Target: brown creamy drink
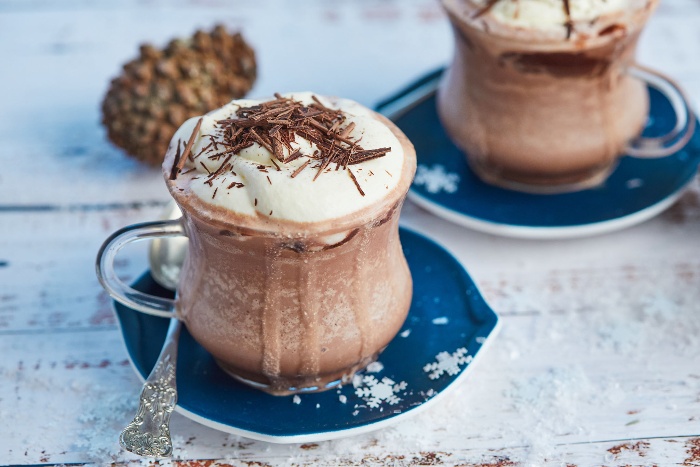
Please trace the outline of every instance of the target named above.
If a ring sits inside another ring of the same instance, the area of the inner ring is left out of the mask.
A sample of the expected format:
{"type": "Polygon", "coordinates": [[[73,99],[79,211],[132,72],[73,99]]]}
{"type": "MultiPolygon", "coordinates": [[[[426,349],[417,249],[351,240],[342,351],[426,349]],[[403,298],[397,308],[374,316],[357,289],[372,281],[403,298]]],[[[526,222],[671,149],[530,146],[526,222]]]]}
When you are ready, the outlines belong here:
{"type": "Polygon", "coordinates": [[[260,101],[238,100],[201,118],[190,119],[176,132],[163,164],[163,172],[170,192],[183,212],[183,221],[190,245],[178,290],[178,310],[193,337],[209,351],[227,373],[274,394],[326,389],[339,380],[346,380],[374,359],[400,330],[409,309],[413,285],[398,237],[399,212],[415,171],[415,151],[405,136],[390,121],[352,101],[297,93],[260,101]]]}
{"type": "Polygon", "coordinates": [[[645,83],[628,75],[628,67],[633,64],[639,34],[659,0],[442,0],[455,32],[456,48],[454,59],[438,94],[438,113],[451,139],[467,153],[470,167],[486,181],[515,188],[568,186],[573,187],[592,186],[604,180],[629,141],[640,134],[647,119],[649,102],[645,83]]]}

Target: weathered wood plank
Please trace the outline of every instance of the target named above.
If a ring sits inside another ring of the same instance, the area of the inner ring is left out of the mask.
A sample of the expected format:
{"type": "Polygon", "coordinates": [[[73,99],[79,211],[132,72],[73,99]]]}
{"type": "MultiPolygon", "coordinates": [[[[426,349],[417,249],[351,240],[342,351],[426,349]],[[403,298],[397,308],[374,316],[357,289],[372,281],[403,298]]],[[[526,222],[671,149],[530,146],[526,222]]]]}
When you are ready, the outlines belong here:
{"type": "MultiPolygon", "coordinates": [[[[669,332],[646,340],[633,350],[594,345],[596,339],[606,339],[595,332],[595,323],[585,327],[584,317],[551,316],[544,326],[540,317],[525,316],[506,318],[502,336],[464,384],[428,411],[391,428],[366,435],[324,443],[309,449],[299,445],[281,446],[247,440],[208,429],[177,415],[173,417],[172,431],[177,445],[176,459],[239,459],[280,464],[292,457],[300,463],[345,461],[358,462],[367,457],[388,461],[401,455],[409,459],[430,453],[451,462],[506,457],[513,461],[567,460],[569,454],[603,462],[612,440],[699,436],[700,398],[700,375],[697,371],[698,342],[693,342],[680,349],[674,342],[680,337],[669,332]],[[604,443],[595,447],[585,443],[604,443]]],[[[105,462],[135,458],[120,451],[116,443],[118,431],[134,412],[140,385],[126,359],[118,332],[112,329],[85,333],[68,332],[50,335],[9,335],[0,339],[0,379],[0,418],[4,426],[14,427],[0,438],[0,459],[7,463],[64,462],[105,462]]],[[[679,460],[683,452],[680,446],[670,446],[679,460]]]]}
{"type": "MultiPolygon", "coordinates": [[[[0,333],[35,332],[51,333],[61,330],[115,328],[114,318],[107,295],[100,286],[95,275],[95,258],[99,247],[109,234],[125,225],[156,219],[163,207],[145,207],[138,209],[90,210],[0,213],[0,225],[3,232],[0,239],[0,333]]],[[[125,280],[136,279],[147,267],[146,253],[147,243],[138,243],[123,251],[114,265],[125,280]]]]}

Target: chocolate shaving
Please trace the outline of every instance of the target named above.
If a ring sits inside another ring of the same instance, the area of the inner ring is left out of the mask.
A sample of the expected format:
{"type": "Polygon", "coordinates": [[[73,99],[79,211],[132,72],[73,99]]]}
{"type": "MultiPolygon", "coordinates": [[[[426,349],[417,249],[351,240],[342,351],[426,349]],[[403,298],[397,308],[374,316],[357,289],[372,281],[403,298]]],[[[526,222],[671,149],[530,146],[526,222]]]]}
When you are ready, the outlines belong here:
{"type": "Polygon", "coordinates": [[[343,138],[347,138],[352,131],[354,130],[355,126],[356,126],[354,122],[350,122],[339,135],[343,138]]]}
{"type": "Polygon", "coordinates": [[[223,172],[224,172],[226,168],[231,167],[232,167],[230,163],[229,162],[230,160],[233,156],[233,154],[229,154],[228,156],[216,171],[210,174],[208,178],[205,182],[211,186],[212,181],[219,175],[223,172]]]}
{"type": "Polygon", "coordinates": [[[181,141],[179,138],[177,144],[177,149],[172,168],[171,169],[170,180],[175,180],[177,177],[178,170],[178,166],[181,156],[181,152],[180,147],[181,141]]]}
{"type": "Polygon", "coordinates": [[[200,156],[205,152],[209,150],[213,145],[214,144],[210,142],[209,144],[202,148],[198,154],[194,156],[193,155],[193,160],[198,158],[200,156]]]}
{"type": "Polygon", "coordinates": [[[311,160],[307,160],[298,168],[292,173],[291,178],[295,178],[300,173],[311,163],[311,160]]]}
{"type": "Polygon", "coordinates": [[[191,134],[184,151],[180,159],[177,164],[177,169],[178,171],[182,169],[186,160],[190,156],[192,147],[193,146],[200,129],[203,119],[204,118],[200,118],[194,128],[191,134]]]}
{"type": "Polygon", "coordinates": [[[351,170],[349,169],[347,169],[347,173],[348,172],[350,177],[354,183],[360,193],[364,198],[365,194],[355,176],[351,170]]]}
{"type": "Polygon", "coordinates": [[[573,32],[574,26],[571,14],[570,4],[570,0],[562,0],[564,9],[567,19],[565,23],[566,33],[566,39],[569,40],[573,32]]]}
{"type": "MultiPolygon", "coordinates": [[[[250,134],[255,141],[269,151],[269,152],[274,153],[273,147],[269,142],[264,140],[255,130],[254,128],[250,128],[249,134],[250,134]]],[[[243,128],[239,128],[236,133],[239,134],[242,132],[243,128]]]]}

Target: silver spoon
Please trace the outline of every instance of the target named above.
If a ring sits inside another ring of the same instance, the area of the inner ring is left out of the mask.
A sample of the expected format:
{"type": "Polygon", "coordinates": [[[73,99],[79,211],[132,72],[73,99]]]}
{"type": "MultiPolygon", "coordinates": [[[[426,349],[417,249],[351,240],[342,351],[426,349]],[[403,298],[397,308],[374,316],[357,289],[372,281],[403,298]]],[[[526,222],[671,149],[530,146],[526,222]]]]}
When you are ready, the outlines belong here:
{"type": "MultiPolygon", "coordinates": [[[[180,274],[187,250],[188,240],[186,237],[163,237],[152,240],[151,246],[149,252],[149,258],[151,274],[155,281],[165,288],[175,291],[178,284],[180,274]]],[[[164,220],[175,220],[182,216],[180,209],[172,200],[165,209],[161,217],[164,220]]]]}
{"type": "MultiPolygon", "coordinates": [[[[134,419],[120,434],[119,442],[123,448],[138,455],[156,457],[171,457],[173,450],[169,427],[170,417],[177,403],[176,370],[178,344],[182,321],[172,318],[170,322],[163,347],[155,365],[145,382],[140,397],[140,403],[134,419]]],[[[162,286],[172,290],[176,289],[179,275],[186,252],[187,238],[168,239],[157,239],[152,242],[149,253],[149,259],[152,277],[162,286]]],[[[182,215],[176,205],[171,203],[162,216],[167,219],[177,219],[182,215]]]]}

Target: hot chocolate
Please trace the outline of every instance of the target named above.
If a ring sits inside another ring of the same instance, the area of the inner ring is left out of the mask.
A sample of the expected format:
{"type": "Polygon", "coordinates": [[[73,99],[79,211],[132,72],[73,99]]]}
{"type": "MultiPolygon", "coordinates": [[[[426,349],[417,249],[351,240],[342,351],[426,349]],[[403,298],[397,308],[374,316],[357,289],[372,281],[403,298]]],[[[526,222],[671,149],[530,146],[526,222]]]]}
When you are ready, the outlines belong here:
{"type": "Polygon", "coordinates": [[[577,188],[594,185],[605,179],[629,141],[640,134],[647,119],[649,100],[645,83],[631,75],[638,36],[659,0],[442,0],[455,32],[456,50],[453,63],[442,84],[438,97],[438,108],[441,119],[450,136],[467,154],[471,167],[486,181],[512,187],[577,188]]]}
{"type": "Polygon", "coordinates": [[[390,121],[352,101],[297,93],[258,101],[238,100],[201,118],[190,119],[176,132],[162,167],[169,190],[183,212],[183,224],[191,243],[178,288],[178,311],[194,338],[202,344],[229,374],[275,394],[324,389],[372,361],[400,329],[410,306],[412,283],[398,237],[398,214],[416,168],[413,146],[390,121]]]}

